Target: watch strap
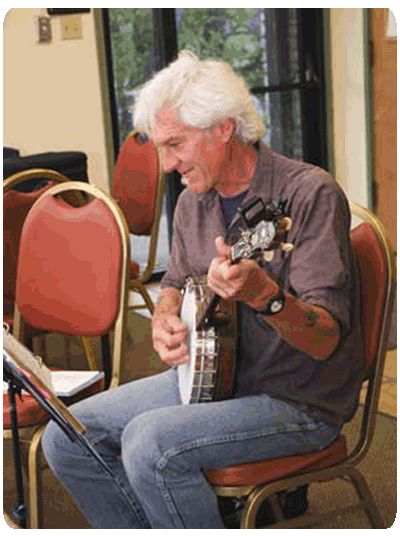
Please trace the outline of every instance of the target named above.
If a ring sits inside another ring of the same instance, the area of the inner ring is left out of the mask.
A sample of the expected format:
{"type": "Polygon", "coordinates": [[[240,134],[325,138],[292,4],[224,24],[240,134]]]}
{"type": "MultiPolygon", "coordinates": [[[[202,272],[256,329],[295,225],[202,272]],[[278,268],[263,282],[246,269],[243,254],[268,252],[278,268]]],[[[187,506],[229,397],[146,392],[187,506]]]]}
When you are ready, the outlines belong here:
{"type": "Polygon", "coordinates": [[[280,288],[277,294],[269,298],[266,304],[263,309],[257,311],[257,313],[269,316],[277,314],[283,310],[285,306],[286,301],[284,291],[280,288]]]}

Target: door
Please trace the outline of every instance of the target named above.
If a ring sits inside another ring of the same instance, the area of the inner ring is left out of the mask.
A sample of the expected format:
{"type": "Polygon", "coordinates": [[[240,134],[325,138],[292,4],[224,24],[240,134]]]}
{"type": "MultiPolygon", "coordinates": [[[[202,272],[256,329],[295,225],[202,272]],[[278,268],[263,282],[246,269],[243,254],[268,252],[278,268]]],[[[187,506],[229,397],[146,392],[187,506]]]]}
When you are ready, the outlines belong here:
{"type": "Polygon", "coordinates": [[[370,26],[372,61],[371,77],[373,122],[373,143],[374,151],[373,158],[375,193],[375,211],[388,232],[393,247],[397,252],[397,113],[397,38],[390,37],[389,10],[385,8],[370,9],[370,26]]]}

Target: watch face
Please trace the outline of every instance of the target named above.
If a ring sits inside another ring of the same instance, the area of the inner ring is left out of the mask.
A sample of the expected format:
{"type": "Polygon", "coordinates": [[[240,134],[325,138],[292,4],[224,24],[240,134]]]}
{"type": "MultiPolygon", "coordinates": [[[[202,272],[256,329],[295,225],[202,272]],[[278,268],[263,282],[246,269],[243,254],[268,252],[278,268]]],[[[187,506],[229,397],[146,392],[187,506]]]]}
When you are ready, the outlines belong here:
{"type": "Polygon", "coordinates": [[[278,300],[273,300],[270,306],[270,310],[272,314],[273,314],[277,313],[282,310],[283,306],[283,305],[282,301],[278,300]]]}

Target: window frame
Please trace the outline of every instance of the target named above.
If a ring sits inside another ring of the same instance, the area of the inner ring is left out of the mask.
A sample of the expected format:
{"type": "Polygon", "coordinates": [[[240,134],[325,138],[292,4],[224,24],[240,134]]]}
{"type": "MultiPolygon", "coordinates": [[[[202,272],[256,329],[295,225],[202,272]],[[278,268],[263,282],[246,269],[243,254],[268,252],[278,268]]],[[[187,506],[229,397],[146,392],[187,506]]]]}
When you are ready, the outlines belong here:
{"type": "MultiPolygon", "coordinates": [[[[328,131],[328,123],[326,99],[325,62],[325,30],[326,20],[325,9],[299,8],[299,27],[302,80],[295,84],[276,86],[249,88],[255,94],[298,89],[302,91],[301,103],[302,109],[303,160],[329,170],[328,131]]],[[[109,145],[109,154],[112,153],[113,167],[120,149],[117,108],[114,85],[114,76],[112,71],[111,41],[108,8],[102,8],[94,11],[100,11],[99,23],[102,43],[104,63],[102,79],[106,94],[104,108],[107,112],[109,127],[106,135],[109,145]],[[111,150],[109,139],[111,133],[111,150]]],[[[155,32],[156,63],[159,70],[168,65],[178,55],[178,42],[176,29],[174,8],[153,8],[153,25],[155,32]]],[[[172,222],[174,209],[179,195],[183,188],[178,172],[170,173],[166,182],[166,205],[169,237],[172,238],[172,222]]],[[[112,175],[110,175],[110,185],[112,188],[112,175]]]]}

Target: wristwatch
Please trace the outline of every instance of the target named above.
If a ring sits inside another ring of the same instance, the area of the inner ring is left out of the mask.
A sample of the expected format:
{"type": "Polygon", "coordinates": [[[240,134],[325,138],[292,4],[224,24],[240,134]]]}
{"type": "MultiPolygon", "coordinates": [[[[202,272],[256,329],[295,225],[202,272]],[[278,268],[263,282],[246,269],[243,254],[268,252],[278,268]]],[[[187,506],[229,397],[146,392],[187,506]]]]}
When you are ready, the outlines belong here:
{"type": "Polygon", "coordinates": [[[274,315],[282,311],[285,305],[285,297],[283,289],[279,289],[279,292],[268,300],[264,308],[260,310],[257,310],[258,313],[269,316],[274,315]]]}

